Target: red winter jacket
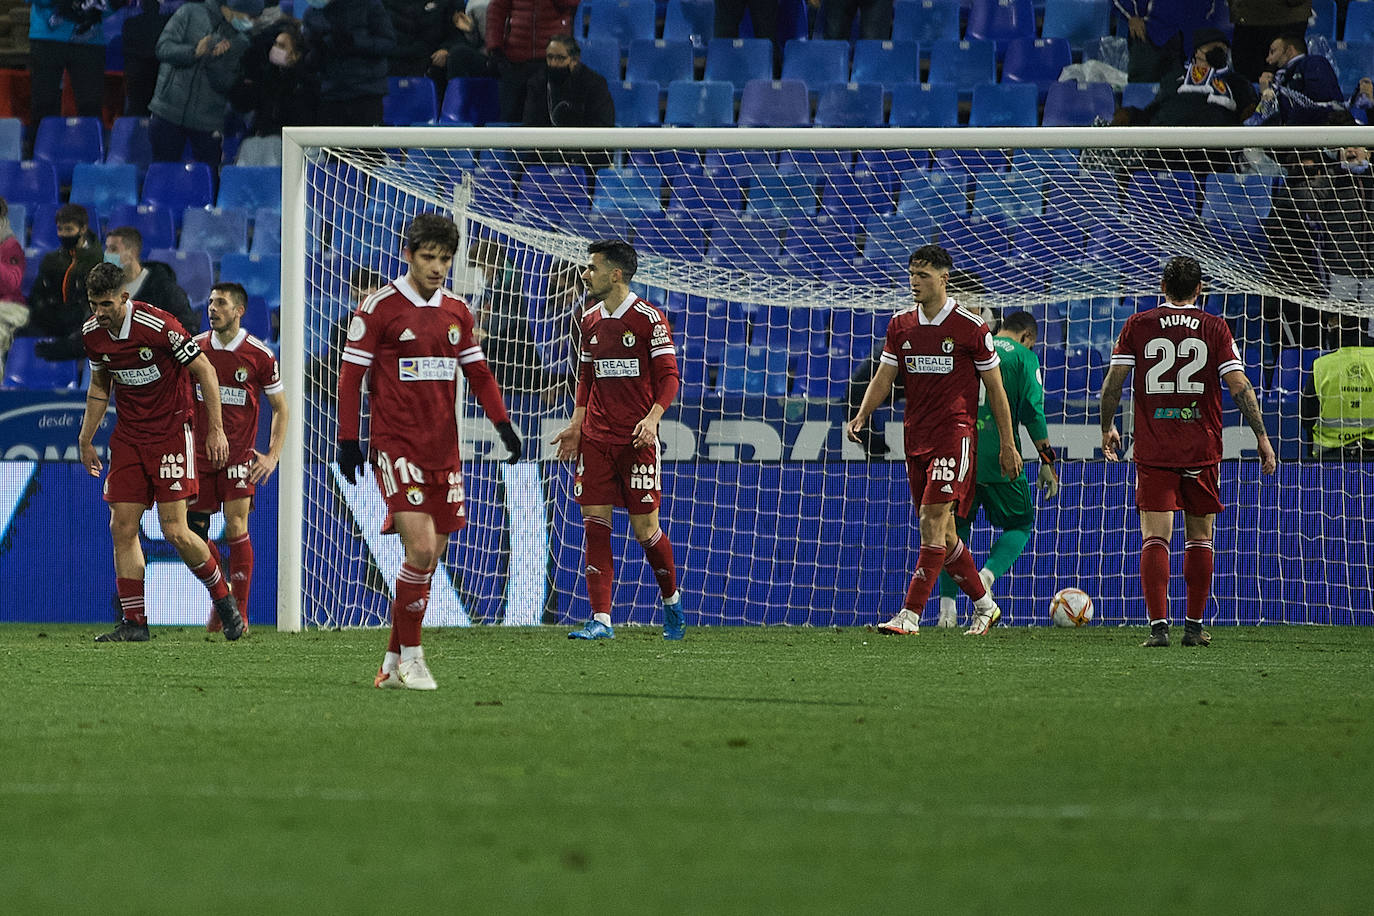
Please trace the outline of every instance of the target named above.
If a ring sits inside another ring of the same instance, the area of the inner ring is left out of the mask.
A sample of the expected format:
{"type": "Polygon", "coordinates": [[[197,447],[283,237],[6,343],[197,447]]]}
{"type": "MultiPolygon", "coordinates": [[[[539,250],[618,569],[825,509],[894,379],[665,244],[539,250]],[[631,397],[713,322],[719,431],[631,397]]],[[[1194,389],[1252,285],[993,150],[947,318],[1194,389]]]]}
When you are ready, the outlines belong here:
{"type": "Polygon", "coordinates": [[[574,16],[579,0],[491,0],[486,15],[486,48],[489,53],[500,51],[511,62],[520,63],[543,58],[549,39],[560,34],[574,35],[574,16]]]}

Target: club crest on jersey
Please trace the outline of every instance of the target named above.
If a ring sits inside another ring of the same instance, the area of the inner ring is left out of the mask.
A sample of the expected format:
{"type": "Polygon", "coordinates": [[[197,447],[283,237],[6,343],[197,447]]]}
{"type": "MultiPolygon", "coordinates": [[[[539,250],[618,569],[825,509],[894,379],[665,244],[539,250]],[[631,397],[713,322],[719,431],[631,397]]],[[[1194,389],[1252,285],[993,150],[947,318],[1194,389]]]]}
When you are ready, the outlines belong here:
{"type": "Polygon", "coordinates": [[[453,324],[448,327],[447,337],[450,344],[456,346],[459,342],[461,338],[461,330],[460,326],[456,324],[453,324]]]}
{"type": "Polygon", "coordinates": [[[636,341],[636,338],[633,332],[626,330],[622,336],[622,343],[627,348],[633,347],[636,341]]]}
{"type": "Polygon", "coordinates": [[[942,340],[941,345],[942,352],[949,354],[953,352],[955,347],[954,341],[951,337],[947,337],[942,340]]]}
{"type": "Polygon", "coordinates": [[[248,373],[245,367],[240,366],[235,371],[234,376],[235,380],[241,383],[245,382],[248,377],[248,373]]]}
{"type": "Polygon", "coordinates": [[[350,321],[347,331],[347,339],[350,341],[358,341],[362,339],[366,332],[365,321],[359,316],[355,315],[350,321]]]}
{"type": "Polygon", "coordinates": [[[151,349],[147,347],[140,347],[138,351],[139,358],[146,361],[151,360],[153,356],[153,353],[151,349]]]}
{"type": "Polygon", "coordinates": [[[423,490],[419,487],[409,487],[406,491],[406,497],[408,502],[412,505],[418,506],[422,504],[424,500],[424,495],[423,490]]]}

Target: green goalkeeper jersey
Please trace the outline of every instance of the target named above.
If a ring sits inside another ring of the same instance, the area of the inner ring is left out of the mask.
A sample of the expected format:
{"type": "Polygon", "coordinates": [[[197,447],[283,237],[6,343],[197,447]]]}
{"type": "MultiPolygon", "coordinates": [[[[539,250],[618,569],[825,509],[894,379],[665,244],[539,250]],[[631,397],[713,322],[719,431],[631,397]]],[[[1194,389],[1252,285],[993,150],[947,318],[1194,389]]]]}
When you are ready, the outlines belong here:
{"type": "MultiPolygon", "coordinates": [[[[993,346],[1000,359],[1000,370],[1010,409],[1013,433],[1023,425],[1034,441],[1046,440],[1048,433],[1044,410],[1044,388],[1039,360],[1030,349],[1009,338],[998,336],[993,338],[993,346]]],[[[999,461],[1000,437],[984,390],[980,390],[980,404],[977,419],[978,438],[977,447],[977,484],[1009,482],[1001,471],[999,461]]]]}

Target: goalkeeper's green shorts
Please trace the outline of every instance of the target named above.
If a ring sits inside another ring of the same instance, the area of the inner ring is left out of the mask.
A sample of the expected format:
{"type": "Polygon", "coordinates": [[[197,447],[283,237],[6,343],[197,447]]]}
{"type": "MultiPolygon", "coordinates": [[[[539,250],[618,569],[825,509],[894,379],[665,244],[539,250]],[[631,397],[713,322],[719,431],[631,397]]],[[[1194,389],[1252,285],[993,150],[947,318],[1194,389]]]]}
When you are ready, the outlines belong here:
{"type": "Polygon", "coordinates": [[[976,485],[968,517],[957,520],[962,525],[970,524],[981,507],[988,522],[999,530],[1029,528],[1033,525],[1035,508],[1027,478],[1022,475],[1009,482],[980,483],[976,485]]]}

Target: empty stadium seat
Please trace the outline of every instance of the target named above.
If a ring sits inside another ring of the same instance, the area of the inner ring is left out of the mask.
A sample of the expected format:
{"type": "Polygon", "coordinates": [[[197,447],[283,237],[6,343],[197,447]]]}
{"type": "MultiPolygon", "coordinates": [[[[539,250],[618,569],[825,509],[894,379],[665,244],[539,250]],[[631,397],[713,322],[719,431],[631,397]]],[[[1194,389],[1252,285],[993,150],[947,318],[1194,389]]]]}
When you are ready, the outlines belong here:
{"type": "Polygon", "coordinates": [[[893,88],[891,106],[889,113],[889,125],[895,127],[958,127],[958,88],[951,84],[935,83],[913,84],[899,84],[893,88]]]}
{"type": "Polygon", "coordinates": [[[976,84],[996,81],[996,46],[992,41],[966,40],[962,41],[933,41],[929,45],[930,61],[928,81],[932,83],[946,83],[956,87],[967,95],[976,84]]]}
{"type": "Polygon", "coordinates": [[[146,171],[147,167],[152,161],[152,149],[149,134],[149,118],[127,117],[116,118],[111,129],[109,148],[106,158],[106,163],[125,163],[137,166],[141,175],[146,171]]]}
{"type": "Polygon", "coordinates": [[[999,218],[971,216],[957,216],[939,224],[940,243],[950,254],[956,264],[979,264],[991,259],[1004,258],[1009,254],[1010,248],[1005,223],[999,218]]]}
{"type": "Polygon", "coordinates": [[[608,82],[617,82],[623,79],[622,53],[618,40],[613,37],[595,37],[579,40],[581,64],[606,78],[608,82]]]}
{"type": "Polygon", "coordinates": [[[938,169],[926,171],[913,171],[900,175],[896,213],[911,217],[918,214],[937,223],[967,213],[967,193],[968,175],[962,171],[950,172],[938,169]]]}
{"type": "Polygon", "coordinates": [[[186,208],[211,206],[214,202],[212,174],[208,165],[202,162],[153,162],[148,167],[142,191],[142,203],[163,206],[173,215],[173,221],[179,226],[180,217],[186,208]]]}
{"type": "Polygon", "coordinates": [[[1336,0],[1311,0],[1311,15],[1306,32],[1308,36],[1321,36],[1333,42],[1337,37],[1337,7],[1336,0]]]}
{"type": "Polygon", "coordinates": [[[708,42],[714,36],[714,0],[667,0],[664,16],[663,38],[667,40],[689,40],[696,50],[704,53],[708,42]]]}
{"type": "Polygon", "coordinates": [[[662,183],[661,173],[633,168],[606,168],[597,171],[592,203],[593,210],[616,210],[624,212],[632,219],[648,211],[657,211],[661,209],[660,190],[662,183]]]}
{"type": "Polygon", "coordinates": [[[1270,213],[1273,178],[1263,175],[1226,173],[1222,174],[1209,174],[1205,177],[1202,219],[1207,222],[1214,222],[1223,226],[1254,231],[1270,213]]]}
{"type": "Polygon", "coordinates": [[[783,173],[776,171],[762,171],[756,175],[748,193],[745,212],[767,218],[776,218],[787,220],[815,214],[817,209],[817,189],[811,178],[802,173],[783,173]]]}
{"type": "Polygon", "coordinates": [[[755,79],[748,82],[744,87],[739,113],[738,122],[740,127],[801,127],[810,125],[810,106],[806,84],[798,80],[787,80],[755,79]]]}
{"type": "Polygon", "coordinates": [[[560,166],[529,166],[521,178],[517,189],[517,203],[525,213],[546,224],[555,225],[562,224],[577,213],[588,211],[590,201],[586,171],[580,167],[560,166]]]}
{"type": "Polygon", "coordinates": [[[1041,34],[1044,38],[1064,38],[1074,50],[1082,50],[1088,43],[1096,41],[1109,34],[1112,7],[1111,0],[1045,0],[1041,34]]]}
{"type": "Polygon", "coordinates": [[[847,82],[849,78],[849,42],[839,40],[793,40],[787,42],[784,48],[782,67],[782,79],[793,79],[803,81],[814,94],[830,84],[847,82]]]}
{"type": "Polygon", "coordinates": [[[1115,108],[1115,99],[1110,85],[1105,83],[1079,83],[1075,81],[1054,82],[1049,88],[1046,96],[1042,118],[1042,126],[1051,127],[1078,126],[1091,126],[1097,117],[1110,122],[1115,108]]]}
{"type": "Polygon", "coordinates": [[[824,282],[860,282],[866,279],[859,266],[859,252],[852,225],[840,223],[825,214],[813,217],[789,219],[781,256],[781,263],[788,273],[824,282]]]}
{"type": "Polygon", "coordinates": [[[1366,0],[1357,0],[1348,4],[1344,31],[1341,37],[1345,42],[1358,41],[1374,41],[1374,4],[1366,0]]]}
{"type": "Polygon", "coordinates": [[[272,340],[276,336],[273,332],[271,308],[264,297],[256,295],[249,295],[247,299],[244,313],[239,324],[250,333],[264,342],[272,340]]]}
{"type": "Polygon", "coordinates": [[[254,215],[252,240],[250,254],[280,256],[281,242],[281,215],[279,211],[269,208],[259,208],[254,215]]]}
{"type": "Polygon", "coordinates": [[[653,3],[646,3],[641,0],[583,0],[575,14],[576,22],[581,23],[581,30],[575,32],[580,38],[593,35],[599,38],[614,38],[622,49],[627,49],[635,39],[654,39],[656,11],[653,3]]]}
{"type": "Polygon", "coordinates": [[[636,248],[643,253],[655,254],[690,262],[700,261],[704,256],[707,237],[706,222],[697,216],[678,212],[657,213],[648,212],[638,218],[633,225],[636,248]]]}
{"type": "MultiPolygon", "coordinates": [[[[214,265],[208,252],[201,250],[189,250],[181,251],[166,247],[149,248],[145,238],[145,261],[156,261],[168,264],[175,272],[178,284],[186,293],[193,308],[200,310],[207,304],[215,278],[214,265]]],[[[239,275],[222,271],[220,277],[226,281],[243,282],[239,275]]],[[[244,257],[230,254],[227,258],[244,257]]],[[[194,333],[199,329],[188,329],[194,333]]]]}
{"type": "Polygon", "coordinates": [[[925,48],[930,42],[956,40],[960,37],[960,0],[896,0],[893,7],[893,20],[892,37],[893,41],[915,41],[925,48]]]}
{"type": "Polygon", "coordinates": [[[1128,83],[1122,88],[1121,102],[1122,106],[1143,109],[1149,106],[1153,101],[1158,91],[1158,83],[1128,83]]]}
{"type": "Polygon", "coordinates": [[[1374,77],[1374,42],[1365,41],[1343,41],[1334,43],[1331,50],[1330,60],[1338,75],[1343,92],[1348,96],[1356,92],[1360,78],[1374,77]]]}
{"type": "Polygon", "coordinates": [[[29,230],[28,205],[23,203],[11,203],[7,201],[9,212],[9,219],[12,231],[22,247],[29,247],[29,230]]]}
{"type": "Polygon", "coordinates": [[[1123,199],[1123,214],[1131,220],[1157,220],[1173,221],[1196,219],[1198,212],[1196,196],[1197,186],[1196,179],[1191,172],[1161,170],[1157,171],[1138,171],[1131,173],[1123,199]]]}
{"type": "Polygon", "coordinates": [[[688,172],[677,176],[670,180],[669,211],[687,214],[712,214],[720,212],[739,212],[743,207],[744,196],[742,182],[726,168],[714,167],[697,172],[688,172]]]}
{"type": "Polygon", "coordinates": [[[435,123],[438,115],[437,95],[433,81],[426,77],[393,77],[388,78],[388,92],[384,99],[383,124],[395,126],[426,125],[435,123]]]}
{"type": "Polygon", "coordinates": [[[709,239],[708,260],[714,265],[736,269],[752,269],[775,270],[780,250],[780,240],[778,228],[769,221],[752,215],[746,216],[730,213],[718,214],[715,226],[710,230],[709,239]]]}
{"type": "Polygon", "coordinates": [[[220,276],[222,280],[238,282],[243,285],[248,295],[264,298],[270,308],[280,307],[281,295],[280,258],[266,255],[253,255],[229,254],[221,261],[220,276]]]}
{"type": "Polygon", "coordinates": [[[138,177],[137,166],[130,164],[82,163],[75,164],[73,169],[69,202],[83,205],[103,218],[117,205],[136,205],[139,199],[138,177]]]}
{"type": "Polygon", "coordinates": [[[885,183],[882,176],[866,168],[857,167],[853,170],[827,175],[822,191],[820,212],[842,222],[850,222],[854,227],[865,224],[872,216],[893,212],[894,204],[890,186],[885,183]]]}
{"type": "Polygon", "coordinates": [[[626,68],[626,80],[630,82],[651,81],[665,87],[675,80],[692,80],[694,73],[694,49],[688,40],[637,39],[630,44],[626,68]]]}
{"type": "Polygon", "coordinates": [[[56,172],[51,162],[36,160],[0,160],[0,192],[9,202],[20,202],[35,206],[47,204],[56,205],[59,201],[59,190],[56,172]]]}
{"type": "Polygon", "coordinates": [[[50,116],[43,118],[39,124],[35,138],[33,156],[35,160],[50,162],[54,168],[60,185],[70,185],[74,165],[80,162],[95,163],[104,161],[103,125],[98,117],[71,117],[50,116]]]}
{"type": "Polygon", "coordinates": [[[884,126],[883,99],[883,86],[878,83],[838,83],[825,88],[821,93],[817,106],[814,124],[818,127],[858,128],[879,127],[884,126]]]}
{"type": "Polygon", "coordinates": [[[493,78],[483,77],[464,78],[459,77],[450,80],[447,85],[440,117],[441,123],[482,126],[491,121],[499,121],[501,116],[499,94],[499,81],[493,78]]]}
{"type": "Polygon", "coordinates": [[[83,361],[79,359],[51,361],[37,355],[35,348],[41,339],[30,337],[15,337],[4,361],[3,387],[9,389],[43,390],[72,389],[80,387],[83,361]]]}
{"type": "Polygon", "coordinates": [[[919,68],[920,52],[919,45],[912,41],[861,40],[855,42],[850,80],[859,83],[881,83],[889,93],[897,84],[919,82],[919,68]]]}
{"type": "Polygon", "coordinates": [[[1035,127],[1038,121],[1037,88],[1034,83],[1013,83],[984,83],[973,86],[969,125],[975,127],[1035,127]]]}
{"type": "Polygon", "coordinates": [[[218,207],[229,207],[252,211],[263,208],[281,209],[281,168],[273,166],[226,166],[221,171],[217,203],[218,207]]]}
{"type": "Polygon", "coordinates": [[[1010,226],[1026,218],[1040,215],[1042,211],[1042,176],[1034,173],[988,173],[976,176],[972,211],[974,215],[1002,219],[1006,225],[1010,226]]]}
{"type": "Polygon", "coordinates": [[[683,80],[670,83],[668,87],[664,124],[668,126],[725,127],[734,125],[733,87],[729,82],[708,80],[700,81],[683,80]]]}
{"type": "Polygon", "coordinates": [[[202,250],[209,253],[213,262],[218,263],[228,253],[248,253],[248,211],[234,208],[191,208],[184,212],[179,250],[202,250]]]}
{"type": "Polygon", "coordinates": [[[106,231],[123,226],[130,226],[138,230],[143,239],[145,251],[154,248],[174,248],[176,233],[174,217],[165,206],[146,204],[137,205],[122,205],[114,207],[106,220],[106,231]]]}
{"type": "Polygon", "coordinates": [[[1041,99],[1050,85],[1058,81],[1061,71],[1072,63],[1072,53],[1068,41],[1060,38],[1017,38],[1008,43],[1003,61],[1002,82],[1024,82],[1036,85],[1041,99]]]}
{"type": "Polygon", "coordinates": [[[965,39],[991,41],[995,43],[997,56],[1000,60],[1009,42],[1016,38],[1035,38],[1035,11],[1031,0],[971,0],[965,34],[965,39]]]}
{"type": "Polygon", "coordinates": [[[18,118],[10,117],[0,117],[0,160],[22,160],[22,140],[23,124],[18,118]]]}
{"type": "Polygon", "coordinates": [[[615,114],[615,125],[621,127],[660,126],[660,85],[653,81],[638,82],[634,83],[627,81],[622,83],[609,83],[608,87],[613,101],[615,114]]]}
{"type": "Polygon", "coordinates": [[[772,42],[766,39],[714,38],[709,43],[704,75],[705,79],[731,83],[738,98],[745,86],[750,80],[771,78],[773,49],[772,42]]]}
{"type": "Polygon", "coordinates": [[[1051,265],[1059,263],[1075,263],[1083,257],[1084,225],[1061,215],[1052,213],[1041,215],[1031,214],[1014,225],[1010,231],[1011,259],[1019,259],[1037,265],[1051,265]]]}

